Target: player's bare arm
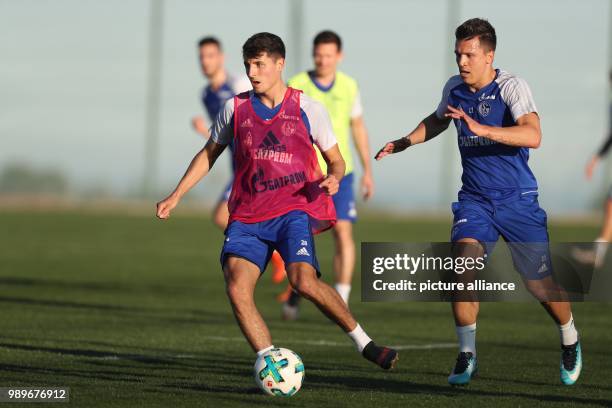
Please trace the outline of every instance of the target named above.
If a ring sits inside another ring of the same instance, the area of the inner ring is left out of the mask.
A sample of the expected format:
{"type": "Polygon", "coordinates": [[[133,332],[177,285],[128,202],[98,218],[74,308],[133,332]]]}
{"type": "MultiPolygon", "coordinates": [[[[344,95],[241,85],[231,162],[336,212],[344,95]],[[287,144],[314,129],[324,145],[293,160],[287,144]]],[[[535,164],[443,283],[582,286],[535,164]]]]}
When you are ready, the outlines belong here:
{"type": "Polygon", "coordinates": [[[200,134],[204,139],[208,139],[210,137],[210,133],[205,120],[203,116],[196,116],[192,118],[192,126],[196,132],[200,134]]]}
{"type": "Polygon", "coordinates": [[[325,190],[328,195],[333,195],[337,193],[339,188],[339,182],[344,176],[346,166],[337,144],[327,150],[321,152],[322,155],[327,165],[328,174],[319,185],[319,187],[325,190]]]}
{"type": "Polygon", "coordinates": [[[379,160],[390,154],[398,153],[413,145],[426,142],[434,138],[447,129],[451,120],[448,118],[438,118],[435,111],[433,112],[419,123],[419,124],[413,131],[403,138],[389,142],[376,154],[375,159],[379,160]]]}
{"type": "Polygon", "coordinates": [[[370,150],[367,130],[362,116],[361,116],[351,119],[351,129],[356,149],[358,153],[363,170],[363,173],[361,183],[361,187],[364,201],[368,199],[374,194],[374,184],[371,167],[370,158],[370,150]]]}
{"type": "Polygon", "coordinates": [[[180,199],[204,177],[205,177],[213,166],[216,160],[226,147],[226,145],[219,144],[209,139],[204,148],[199,152],[195,156],[191,162],[186,172],[173,192],[163,200],[157,203],[157,217],[161,219],[165,219],[169,217],[172,210],[177,206],[180,199]]]}
{"type": "Polygon", "coordinates": [[[484,137],[503,144],[516,147],[539,148],[541,141],[541,130],[539,116],[534,112],[528,113],[519,117],[516,121],[517,125],[508,127],[501,127],[482,125],[468,115],[462,110],[448,106],[448,112],[444,115],[449,118],[463,120],[474,135],[484,137]]]}
{"type": "Polygon", "coordinates": [[[587,164],[585,170],[586,177],[589,181],[592,177],[595,169],[597,165],[603,157],[605,157],[609,150],[612,145],[612,130],[609,134],[607,139],[597,153],[593,155],[587,164]]]}

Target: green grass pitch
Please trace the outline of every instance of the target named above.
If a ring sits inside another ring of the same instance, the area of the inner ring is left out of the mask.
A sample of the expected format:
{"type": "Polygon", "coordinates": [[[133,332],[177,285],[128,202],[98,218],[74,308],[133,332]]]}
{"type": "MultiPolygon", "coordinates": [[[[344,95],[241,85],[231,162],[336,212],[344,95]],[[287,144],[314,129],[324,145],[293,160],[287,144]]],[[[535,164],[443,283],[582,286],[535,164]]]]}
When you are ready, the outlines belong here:
{"type": "MultiPolygon", "coordinates": [[[[280,307],[273,297],[285,287],[271,284],[269,272],[262,277],[256,294],[258,304],[271,329],[275,345],[293,349],[303,358],[306,369],[304,387],[291,399],[272,398],[259,393],[252,378],[253,355],[235,323],[225,293],[218,258],[223,235],[203,216],[177,215],[162,223],[151,216],[69,211],[51,212],[1,211],[0,220],[0,387],[71,387],[70,406],[87,407],[280,406],[386,407],[447,406],[612,406],[612,304],[593,303],[575,304],[574,315],[583,340],[584,370],[578,384],[570,388],[559,385],[559,331],[537,303],[483,303],[478,331],[480,375],[466,388],[450,388],[445,381],[456,356],[454,328],[448,303],[361,303],[358,272],[350,305],[359,322],[378,343],[401,346],[399,366],[392,372],[383,372],[357,354],[347,337],[311,305],[304,303],[299,321],[286,323],[280,320],[280,307]]],[[[448,239],[449,219],[435,221],[364,216],[356,226],[356,241],[444,241],[448,239]]],[[[552,240],[591,240],[597,231],[592,227],[551,225],[552,240]]],[[[317,239],[317,249],[325,280],[330,281],[332,248],[330,233],[317,239]]]]}

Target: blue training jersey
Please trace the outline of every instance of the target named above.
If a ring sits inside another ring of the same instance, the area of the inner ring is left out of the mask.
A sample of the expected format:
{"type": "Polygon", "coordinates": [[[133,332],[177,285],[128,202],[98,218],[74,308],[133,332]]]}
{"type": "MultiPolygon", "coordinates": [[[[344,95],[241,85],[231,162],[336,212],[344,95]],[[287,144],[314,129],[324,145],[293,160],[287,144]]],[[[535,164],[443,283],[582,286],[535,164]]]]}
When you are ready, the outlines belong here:
{"type": "MultiPolygon", "coordinates": [[[[515,147],[502,144],[483,137],[475,136],[461,120],[453,120],[457,130],[458,145],[463,169],[461,190],[486,196],[498,196],[518,190],[537,190],[537,182],[528,165],[529,149],[524,147],[515,147]]],[[[476,92],[471,92],[459,75],[450,78],[444,88],[442,99],[436,111],[437,117],[442,118],[447,111],[447,105],[462,109],[472,118],[481,124],[499,127],[515,126],[518,118],[523,115],[537,111],[530,89],[524,80],[502,70],[497,69],[495,78],[492,82],[476,92]]]]}
{"type": "Polygon", "coordinates": [[[236,93],[231,87],[229,83],[225,82],[219,89],[215,90],[212,89],[210,83],[205,87],[202,93],[202,103],[204,107],[207,112],[210,119],[214,120],[226,101],[235,95],[236,93]]]}
{"type": "MultiPolygon", "coordinates": [[[[230,99],[235,95],[250,89],[251,87],[248,78],[244,77],[234,77],[228,74],[227,75],[227,79],[225,83],[216,90],[213,90],[210,84],[209,84],[203,89],[201,97],[202,103],[211,121],[215,120],[218,114],[222,109],[226,101],[230,99]]],[[[229,143],[230,150],[233,151],[233,144],[229,143]]],[[[234,170],[235,166],[232,159],[232,171],[234,170]]]]}
{"type": "Polygon", "coordinates": [[[235,77],[227,74],[227,79],[225,83],[216,90],[213,90],[209,83],[202,91],[201,100],[203,105],[211,121],[215,120],[219,112],[223,107],[226,101],[237,94],[251,89],[250,82],[245,76],[235,77]]]}

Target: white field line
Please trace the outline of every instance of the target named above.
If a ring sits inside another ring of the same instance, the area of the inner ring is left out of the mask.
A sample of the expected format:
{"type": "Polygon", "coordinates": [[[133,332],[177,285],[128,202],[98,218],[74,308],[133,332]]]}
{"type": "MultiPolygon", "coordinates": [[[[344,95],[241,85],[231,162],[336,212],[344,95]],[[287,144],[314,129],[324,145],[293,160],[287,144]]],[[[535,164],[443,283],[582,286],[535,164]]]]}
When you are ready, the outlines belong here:
{"type": "MultiPolygon", "coordinates": [[[[428,344],[409,344],[393,345],[387,346],[398,350],[417,350],[440,349],[454,348],[457,347],[457,343],[432,343],[428,344]]],[[[352,347],[352,343],[350,341],[342,342],[323,340],[292,340],[288,343],[294,343],[315,346],[347,347],[352,347]]],[[[234,337],[212,336],[204,336],[200,338],[207,340],[220,341],[243,342],[247,341],[242,337],[234,337]]]]}
{"type": "MultiPolygon", "coordinates": [[[[407,344],[393,345],[387,346],[397,350],[421,350],[444,349],[457,348],[457,343],[430,343],[428,344],[407,344]]],[[[311,346],[334,347],[354,347],[350,341],[340,342],[325,340],[292,340],[288,342],[291,343],[302,344],[311,346]]],[[[206,336],[203,336],[199,338],[205,341],[232,342],[247,342],[243,337],[206,336]]],[[[186,354],[180,354],[176,355],[169,355],[163,356],[170,358],[189,359],[198,358],[198,355],[186,354]]],[[[112,355],[101,357],[102,360],[121,360],[123,357],[112,355]]]]}

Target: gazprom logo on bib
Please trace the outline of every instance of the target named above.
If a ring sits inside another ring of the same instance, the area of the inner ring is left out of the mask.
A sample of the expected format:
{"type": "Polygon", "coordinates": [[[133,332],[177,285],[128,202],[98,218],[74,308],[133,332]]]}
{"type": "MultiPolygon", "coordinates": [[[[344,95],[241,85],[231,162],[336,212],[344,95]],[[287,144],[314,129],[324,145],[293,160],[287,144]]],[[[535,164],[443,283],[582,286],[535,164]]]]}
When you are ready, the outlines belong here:
{"type": "Polygon", "coordinates": [[[299,120],[301,119],[297,116],[293,115],[287,115],[283,109],[279,114],[279,117],[284,120],[300,121],[299,120]]]}

